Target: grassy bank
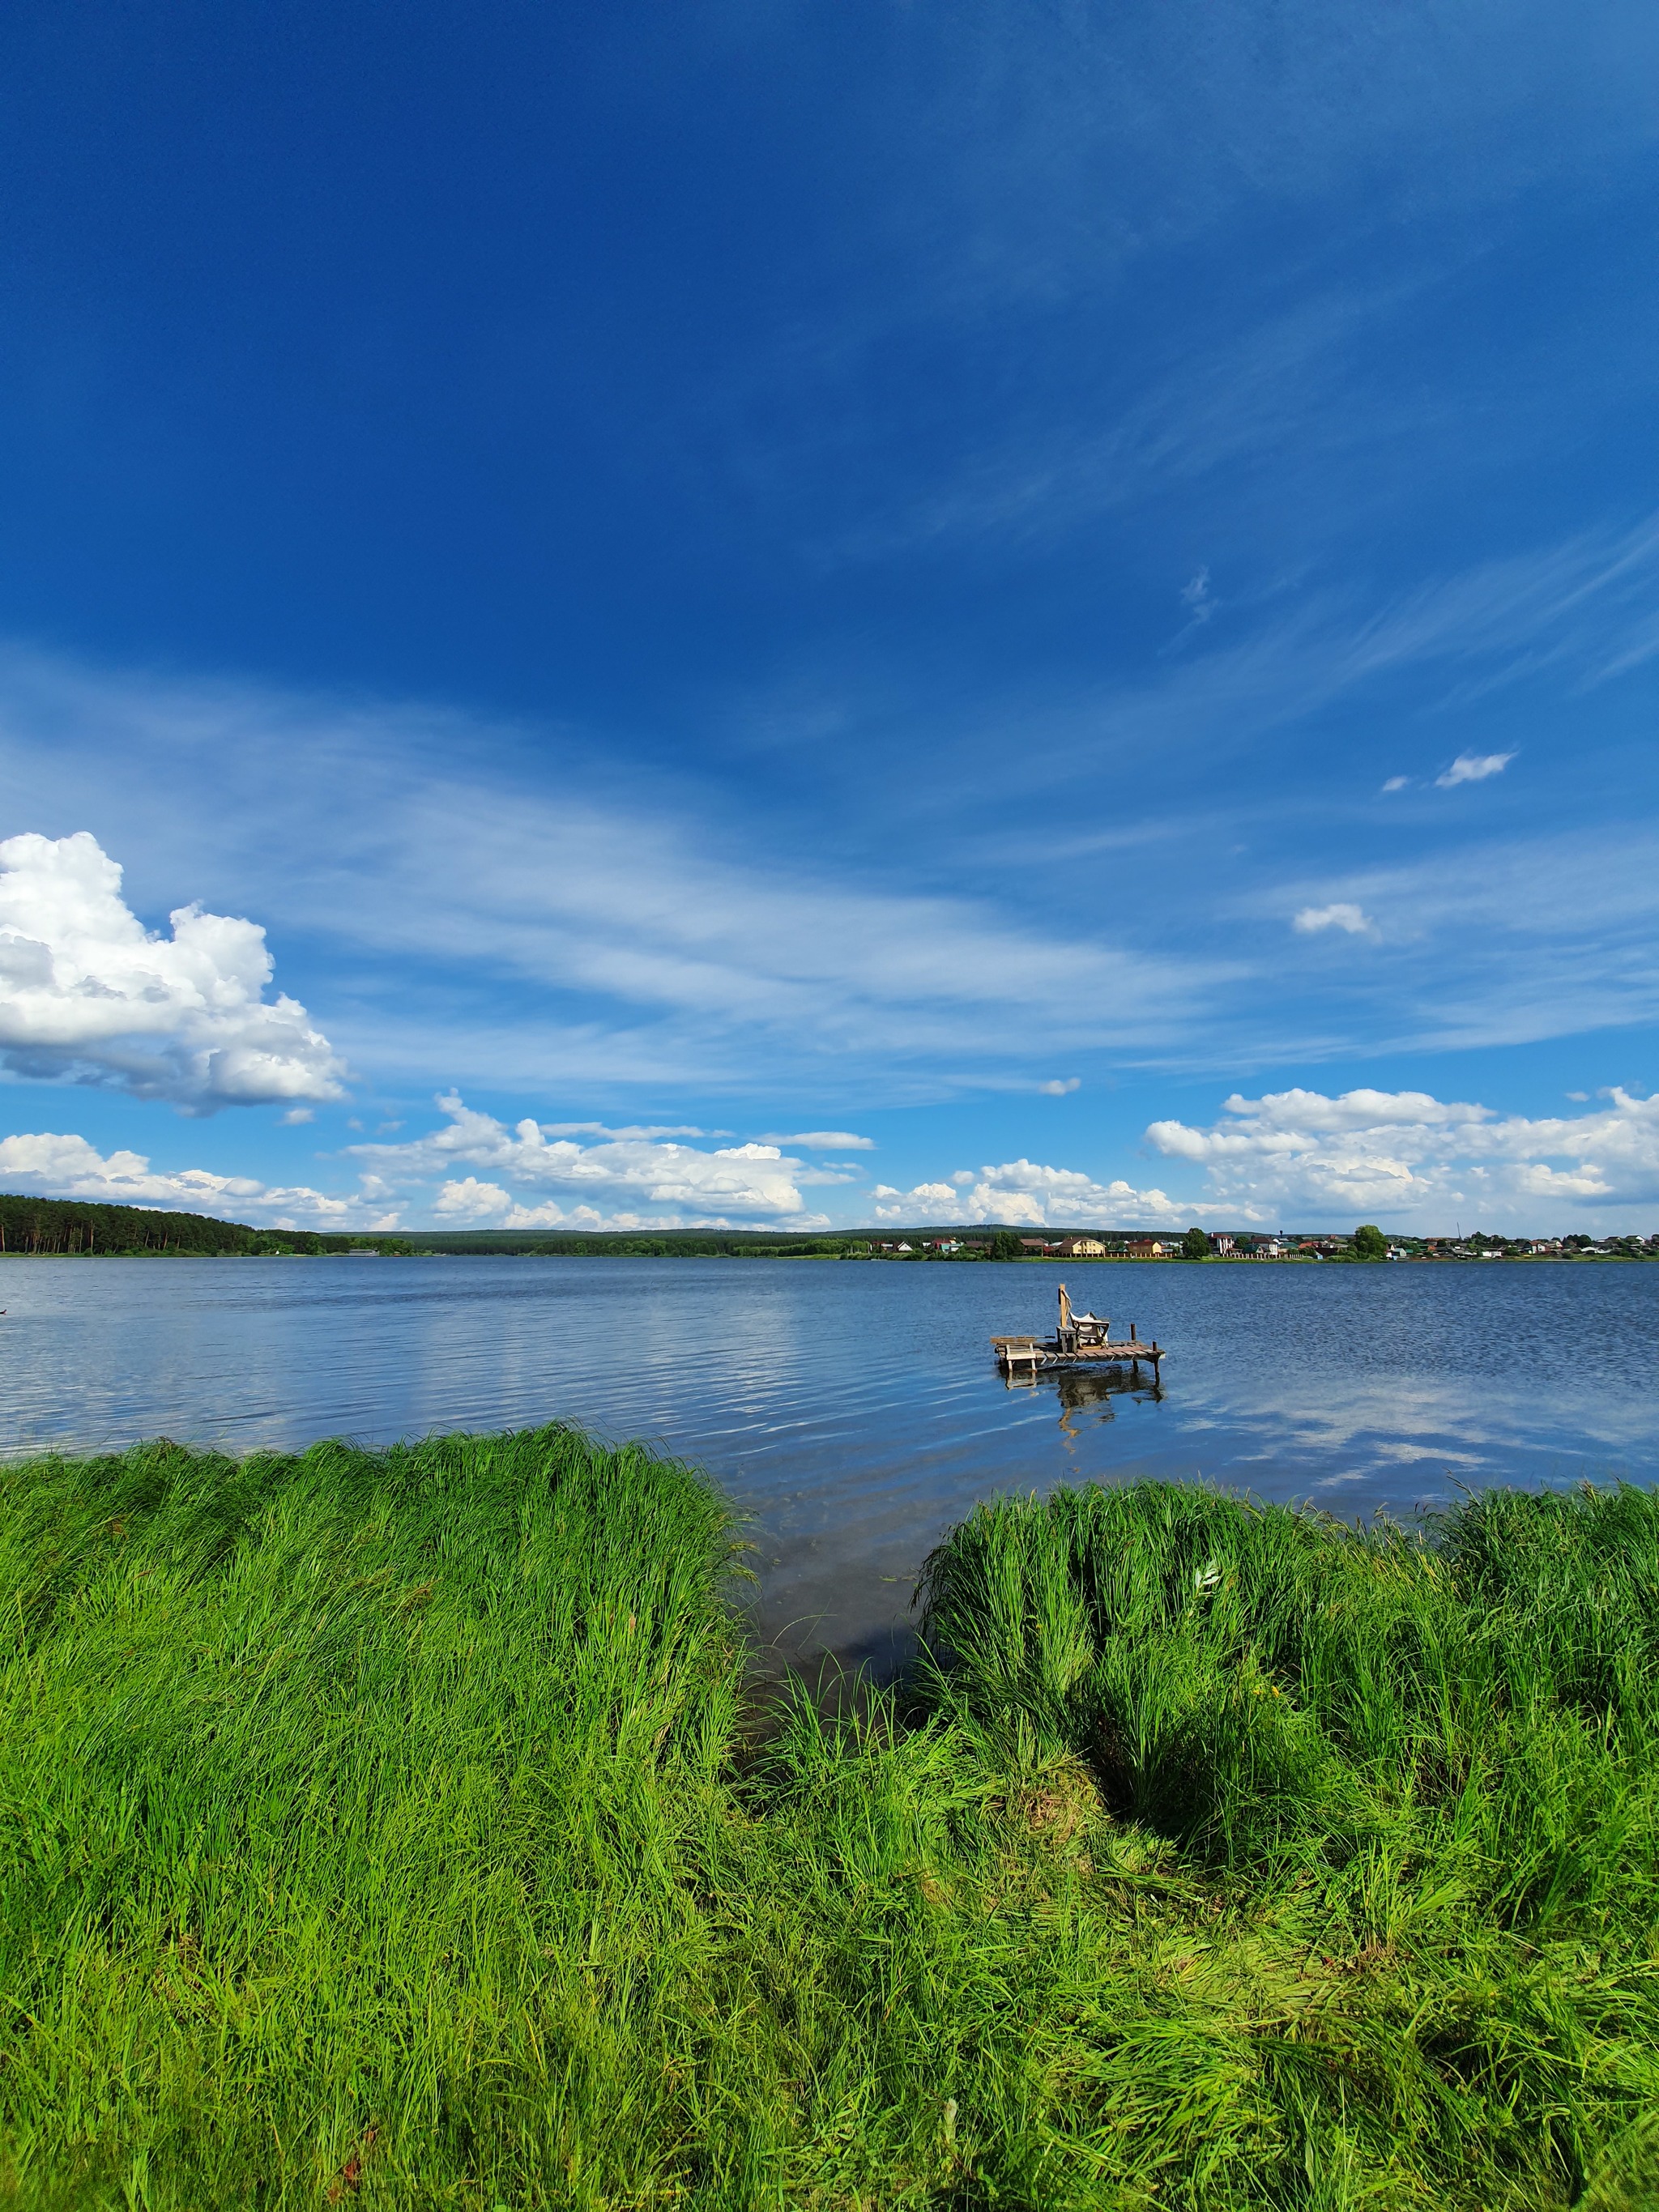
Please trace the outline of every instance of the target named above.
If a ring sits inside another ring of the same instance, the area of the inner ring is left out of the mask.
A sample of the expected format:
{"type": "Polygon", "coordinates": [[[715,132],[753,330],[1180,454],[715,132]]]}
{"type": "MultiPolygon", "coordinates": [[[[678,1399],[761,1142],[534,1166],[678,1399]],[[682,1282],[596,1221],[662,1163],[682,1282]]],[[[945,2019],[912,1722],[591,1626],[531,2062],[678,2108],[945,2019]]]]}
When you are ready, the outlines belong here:
{"type": "Polygon", "coordinates": [[[550,1431],[232,1462],[160,1444],[104,1462],[38,1463],[0,1474],[0,2196],[25,2205],[966,2207],[1645,2205],[1659,2165],[1659,2007],[1656,2001],[1659,1514],[1646,1494],[1484,1501],[1450,1522],[1439,1550],[1154,1486],[988,1508],[930,1563],[926,1600],[936,1658],[906,1705],[835,1726],[801,1699],[755,1729],[730,1602],[735,1531],[722,1500],[683,1468],[550,1431]]]}

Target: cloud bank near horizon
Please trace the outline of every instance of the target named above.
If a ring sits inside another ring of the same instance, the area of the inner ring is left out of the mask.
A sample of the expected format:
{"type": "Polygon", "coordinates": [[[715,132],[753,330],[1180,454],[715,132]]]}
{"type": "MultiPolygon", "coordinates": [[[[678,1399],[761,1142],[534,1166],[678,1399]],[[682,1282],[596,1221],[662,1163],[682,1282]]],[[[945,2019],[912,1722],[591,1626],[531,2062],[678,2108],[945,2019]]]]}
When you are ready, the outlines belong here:
{"type": "Polygon", "coordinates": [[[1320,1218],[1377,1216],[1397,1226],[1448,1226],[1449,1210],[1499,1226],[1588,1206],[1652,1207],[1659,1199],[1659,1097],[1642,1098],[1613,1086],[1604,1108],[1580,1115],[1529,1118],[1465,1102],[1443,1102],[1425,1092],[1357,1089],[1336,1097],[1300,1088],[1252,1099],[1236,1095],[1224,1102],[1224,1120],[1201,1130],[1173,1120],[1153,1122],[1146,1137],[1160,1153],[1203,1166],[1211,1194],[1218,1202],[1284,1216],[1300,1211],[1320,1218]]]}
{"type": "Polygon", "coordinates": [[[850,1179],[834,1167],[811,1167],[771,1144],[753,1140],[708,1149],[659,1138],[617,1133],[584,1146],[528,1117],[510,1128],[494,1116],[471,1109],[453,1091],[439,1097],[444,1125],[404,1143],[353,1145],[349,1156],[365,1162],[378,1191],[421,1191],[436,1220],[447,1226],[622,1228],[777,1224],[802,1229],[828,1226],[828,1215],[806,1211],[803,1188],[838,1186],[850,1179]]]}
{"type": "Polygon", "coordinates": [[[355,1187],[331,1193],[189,1169],[158,1173],[143,1156],[123,1150],[103,1158],[80,1135],[42,1133],[0,1139],[0,1176],[9,1186],[54,1195],[189,1208],[261,1224],[320,1227],[638,1230],[774,1226],[781,1230],[999,1224],[1036,1228],[1347,1227],[1365,1218],[1402,1231],[1626,1227],[1617,1211],[1651,1212],[1659,1200],[1659,1100],[1613,1086],[1602,1103],[1581,1114],[1531,1118],[1421,1092],[1357,1089],[1335,1097],[1304,1089],[1224,1101],[1221,1119],[1204,1128],[1169,1119],[1149,1125],[1146,1142],[1173,1164],[1202,1175],[1200,1187],[1182,1193],[1025,1158],[952,1170],[906,1188],[865,1180],[851,1164],[812,1164],[763,1140],[699,1146],[644,1133],[602,1132],[584,1144],[529,1117],[511,1127],[448,1092],[439,1098],[442,1123],[405,1141],[348,1146],[343,1157],[358,1164],[355,1187]]]}

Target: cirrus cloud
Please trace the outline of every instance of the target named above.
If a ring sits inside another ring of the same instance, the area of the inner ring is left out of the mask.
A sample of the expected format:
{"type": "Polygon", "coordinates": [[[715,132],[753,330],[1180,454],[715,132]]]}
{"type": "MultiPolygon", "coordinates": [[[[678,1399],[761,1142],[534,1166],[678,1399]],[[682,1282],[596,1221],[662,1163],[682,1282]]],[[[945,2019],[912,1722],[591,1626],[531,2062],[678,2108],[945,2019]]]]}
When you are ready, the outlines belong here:
{"type": "Polygon", "coordinates": [[[836,1131],[809,1131],[789,1134],[770,1134],[763,1141],[808,1150],[831,1152],[870,1151],[877,1148],[872,1139],[850,1133],[836,1131]]]}

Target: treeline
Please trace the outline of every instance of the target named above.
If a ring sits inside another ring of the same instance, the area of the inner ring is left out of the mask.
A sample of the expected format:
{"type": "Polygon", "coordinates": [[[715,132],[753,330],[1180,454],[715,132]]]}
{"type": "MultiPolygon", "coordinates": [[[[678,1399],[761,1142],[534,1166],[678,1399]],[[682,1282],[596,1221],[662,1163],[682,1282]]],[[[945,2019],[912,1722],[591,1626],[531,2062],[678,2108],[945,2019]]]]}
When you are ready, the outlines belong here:
{"type": "Polygon", "coordinates": [[[408,1247],[416,1253],[564,1256],[622,1256],[863,1257],[872,1249],[869,1237],[829,1234],[784,1238],[762,1232],[614,1232],[574,1233],[483,1231],[413,1231],[408,1247]]]}
{"type": "Polygon", "coordinates": [[[264,1230],[193,1213],[94,1202],[0,1194],[0,1254],[29,1255],[266,1255],[285,1254],[338,1254],[365,1249],[388,1253],[409,1253],[413,1248],[406,1238],[330,1234],[299,1230],[264,1230]]]}
{"type": "MultiPolygon", "coordinates": [[[[183,1255],[216,1256],[325,1255],[372,1251],[388,1256],[454,1255],[842,1259],[878,1259],[909,1263],[951,1263],[1061,1257],[1061,1231],[1039,1237],[999,1224],[886,1231],[821,1231],[789,1237],[775,1230],[580,1232],[486,1230],[416,1231],[397,1235],[258,1228],[188,1212],[0,1194],[0,1254],[14,1255],[183,1255]]],[[[1463,1241],[1405,1236],[1390,1238],[1369,1224],[1352,1235],[1283,1239],[1287,1258],[1382,1259],[1391,1247],[1408,1258],[1538,1255],[1537,1243],[1474,1232],[1463,1241]]],[[[1552,1243],[1551,1255],[1565,1258],[1659,1259],[1659,1237],[1572,1236],[1552,1243]]],[[[1221,1256],[1212,1237],[1195,1228],[1166,1244],[1166,1255],[1195,1260],[1221,1256]]],[[[1126,1248],[1140,1232],[1085,1231],[1107,1243],[1106,1258],[1133,1256],[1126,1248]]],[[[1257,1240],[1242,1236],[1237,1258],[1257,1240]]]]}

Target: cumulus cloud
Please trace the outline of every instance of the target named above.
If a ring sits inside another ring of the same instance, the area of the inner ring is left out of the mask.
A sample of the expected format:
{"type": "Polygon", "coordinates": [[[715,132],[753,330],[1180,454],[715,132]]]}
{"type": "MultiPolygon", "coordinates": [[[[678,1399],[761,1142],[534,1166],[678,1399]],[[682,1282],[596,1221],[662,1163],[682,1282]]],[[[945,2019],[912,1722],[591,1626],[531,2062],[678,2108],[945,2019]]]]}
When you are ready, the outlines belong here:
{"type": "Polygon", "coordinates": [[[1435,779],[1437,787],[1449,788],[1466,782],[1480,781],[1502,773],[1515,756],[1513,751],[1485,755],[1460,754],[1448,769],[1435,779]]]}
{"type": "Polygon", "coordinates": [[[1236,1095],[1224,1102],[1224,1119],[1205,1129],[1175,1121],[1154,1121],[1146,1133],[1159,1152],[1205,1167],[1212,1195],[1237,1209],[1268,1207],[1282,1217],[1303,1210],[1322,1219],[1382,1214],[1399,1224],[1443,1230],[1453,1214],[1466,1224],[1539,1225],[1540,1206],[1647,1206],[1659,1203],[1659,1098],[1644,1100],[1615,1087],[1604,1109],[1572,1116],[1508,1116],[1478,1103],[1443,1101],[1424,1092],[1356,1090],[1337,1097],[1297,1089],[1252,1100],[1236,1095]]]}
{"type": "Polygon", "coordinates": [[[681,1143],[619,1132],[584,1146],[526,1117],[513,1127],[470,1108],[452,1091],[437,1100],[447,1118],[444,1126],[403,1144],[358,1144],[349,1150],[403,1188],[443,1178],[432,1210],[441,1217],[511,1227],[572,1225],[635,1227],[775,1219],[799,1227],[823,1225],[826,1217],[805,1213],[801,1187],[843,1180],[831,1170],[809,1168],[771,1143],[751,1142],[707,1151],[681,1143]],[[483,1176],[454,1174],[460,1166],[485,1170],[483,1176]]]}
{"type": "Polygon", "coordinates": [[[1080,1078],[1072,1077],[1065,1079],[1054,1079],[1041,1082],[1037,1087],[1042,1095],[1059,1097],[1068,1095],[1080,1088],[1080,1078]]]}
{"type": "Polygon", "coordinates": [[[55,840],[28,832],[0,842],[0,1062],[21,1077],[100,1084],[205,1114],[225,1105],[336,1098],[341,1095],[343,1063],[297,1002],[285,994],[265,999],[274,967],[259,925],[185,906],[172,912],[170,937],[147,931],[122,900],[122,871],[88,832],[55,840]]]}
{"type": "Polygon", "coordinates": [[[442,1185],[433,1206],[434,1213],[441,1218],[459,1218],[467,1222],[494,1223],[515,1208],[512,1194],[502,1187],[469,1176],[462,1179],[447,1181],[442,1185]]]}
{"type": "Polygon", "coordinates": [[[1206,1217],[1216,1210],[1171,1200],[1161,1189],[1140,1189],[1121,1179],[1102,1184],[1083,1171],[1033,1163],[1023,1158],[1013,1162],[957,1171],[947,1181],[920,1183],[906,1193],[883,1184],[874,1191],[878,1222],[918,1222],[930,1215],[957,1224],[1006,1224],[1034,1226],[1164,1226],[1206,1217]]]}
{"type": "Polygon", "coordinates": [[[330,1230],[391,1229],[398,1227],[398,1214],[386,1209],[385,1188],[373,1176],[363,1176],[358,1194],[331,1195],[306,1186],[269,1186],[252,1178],[224,1176],[200,1169],[155,1171],[146,1156],[125,1149],[104,1156],[78,1133],[18,1133],[0,1139],[0,1182],[9,1191],[150,1207],[174,1208],[263,1225],[330,1230]]]}
{"type": "Polygon", "coordinates": [[[1299,933],[1313,934],[1334,928],[1355,935],[1375,933],[1376,926],[1358,904],[1349,902],[1336,902],[1323,907],[1307,907],[1297,911],[1293,919],[1293,927],[1299,933]]]}
{"type": "Polygon", "coordinates": [[[973,1183],[961,1194],[968,1220],[1027,1223],[1034,1226],[1124,1226],[1166,1225],[1195,1218],[1192,1206],[1171,1200],[1161,1188],[1139,1188],[1121,1178],[1102,1184],[1084,1171],[1033,1163],[1024,1158],[979,1170],[973,1183]]]}

